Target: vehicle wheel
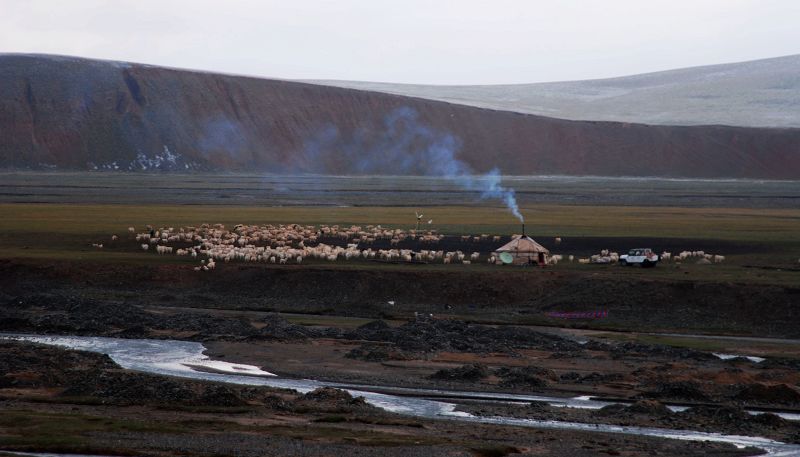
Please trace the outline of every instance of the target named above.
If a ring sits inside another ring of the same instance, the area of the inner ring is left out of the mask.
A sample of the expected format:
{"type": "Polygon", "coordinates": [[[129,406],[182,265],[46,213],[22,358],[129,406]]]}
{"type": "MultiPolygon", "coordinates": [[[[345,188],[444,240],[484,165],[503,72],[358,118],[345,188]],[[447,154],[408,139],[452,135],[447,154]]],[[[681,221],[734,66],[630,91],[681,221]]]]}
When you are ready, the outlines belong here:
{"type": "Polygon", "coordinates": [[[655,265],[650,261],[648,260],[644,260],[641,265],[643,269],[644,268],[650,268],[655,265]]]}
{"type": "Polygon", "coordinates": [[[620,260],[619,263],[622,266],[627,266],[628,264],[626,260],[620,260]]]}

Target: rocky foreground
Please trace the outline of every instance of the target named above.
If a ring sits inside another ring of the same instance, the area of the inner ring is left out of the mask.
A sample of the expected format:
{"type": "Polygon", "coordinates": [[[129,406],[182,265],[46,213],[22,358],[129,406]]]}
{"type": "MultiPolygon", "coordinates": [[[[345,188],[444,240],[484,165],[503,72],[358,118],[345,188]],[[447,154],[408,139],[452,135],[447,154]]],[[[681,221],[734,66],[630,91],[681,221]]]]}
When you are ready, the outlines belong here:
{"type": "MultiPolygon", "coordinates": [[[[0,332],[108,336],[126,338],[167,338],[203,341],[213,358],[262,366],[282,376],[374,385],[565,396],[588,395],[601,398],[617,398],[633,404],[590,412],[537,406],[501,409],[489,404],[462,406],[479,415],[500,411],[510,416],[627,425],[641,425],[765,436],[789,442],[800,442],[800,424],[769,414],[751,416],[744,409],[800,410],[800,363],[795,359],[774,357],[758,364],[744,358],[723,360],[706,351],[631,342],[581,341],[528,327],[480,325],[460,320],[421,316],[406,322],[373,321],[360,326],[298,325],[272,313],[150,308],[80,299],[56,300],[45,294],[11,299],[0,310],[0,332]],[[664,407],[665,403],[689,406],[686,412],[671,413],[664,407]]],[[[257,406],[280,412],[297,413],[291,400],[256,389],[177,381],[116,370],[110,361],[94,355],[94,361],[81,370],[62,371],[61,363],[44,362],[26,377],[6,375],[0,379],[0,385],[14,390],[63,386],[58,398],[90,398],[101,404],[125,406],[144,400],[156,405],[172,404],[231,408],[257,406]]],[[[3,373],[20,373],[26,360],[15,361],[7,351],[3,373]]]]}
{"type": "Polygon", "coordinates": [[[742,456],[757,453],[754,449],[738,449],[725,445],[574,432],[550,431],[413,419],[383,412],[342,391],[324,388],[302,395],[292,391],[226,385],[135,373],[120,368],[105,356],[20,342],[2,341],[0,347],[0,398],[0,450],[102,453],[116,455],[195,456],[257,456],[268,455],[297,456],[324,456],[343,453],[354,455],[416,456],[593,455],[625,455],[742,456]]]}

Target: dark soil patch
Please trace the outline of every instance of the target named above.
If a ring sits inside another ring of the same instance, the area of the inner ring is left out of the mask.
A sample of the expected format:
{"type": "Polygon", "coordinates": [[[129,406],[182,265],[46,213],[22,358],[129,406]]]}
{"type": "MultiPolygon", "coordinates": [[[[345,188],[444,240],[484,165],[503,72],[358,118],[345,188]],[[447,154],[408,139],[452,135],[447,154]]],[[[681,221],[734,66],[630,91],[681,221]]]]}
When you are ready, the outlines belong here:
{"type": "Polygon", "coordinates": [[[0,260],[0,299],[32,306],[59,305],[66,300],[93,298],[126,306],[146,307],[152,305],[285,311],[379,318],[385,316],[410,316],[415,312],[486,316],[515,316],[528,321],[547,322],[546,312],[608,310],[608,318],[592,323],[610,328],[667,329],[687,332],[712,330],[763,336],[799,337],[800,314],[793,289],[779,286],[633,277],[602,270],[595,272],[560,272],[538,269],[418,269],[413,267],[383,268],[344,268],[313,266],[285,266],[281,268],[258,265],[227,264],[210,274],[196,274],[189,265],[163,264],[145,267],[137,265],[62,261],[0,260]],[[31,297],[39,295],[38,305],[31,297]],[[53,299],[48,303],[45,294],[53,299]]]}
{"type": "Polygon", "coordinates": [[[448,369],[442,369],[438,371],[430,376],[431,379],[448,381],[465,382],[474,382],[479,381],[489,376],[490,372],[487,367],[481,364],[467,364],[459,367],[448,369]]]}

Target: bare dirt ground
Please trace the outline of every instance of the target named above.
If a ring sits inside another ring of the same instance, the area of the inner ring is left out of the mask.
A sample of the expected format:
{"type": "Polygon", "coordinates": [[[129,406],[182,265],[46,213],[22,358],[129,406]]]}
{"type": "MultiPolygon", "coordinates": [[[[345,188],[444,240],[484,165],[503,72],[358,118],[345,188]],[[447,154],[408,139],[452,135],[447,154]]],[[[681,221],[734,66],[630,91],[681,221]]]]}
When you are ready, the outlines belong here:
{"type": "Polygon", "coordinates": [[[373,318],[410,318],[416,313],[443,315],[486,322],[579,326],[605,329],[742,335],[795,338],[800,336],[800,310],[797,306],[800,287],[789,285],[724,282],[681,275],[644,275],[639,271],[616,267],[581,270],[520,269],[515,271],[481,268],[459,270],[408,266],[298,266],[275,268],[259,265],[229,264],[209,276],[193,272],[190,264],[159,264],[103,263],[26,259],[0,261],[0,300],[59,302],[74,300],[143,306],[191,307],[285,312],[373,318]],[[548,317],[547,313],[555,311],[601,311],[609,311],[605,319],[571,322],[548,317]]]}

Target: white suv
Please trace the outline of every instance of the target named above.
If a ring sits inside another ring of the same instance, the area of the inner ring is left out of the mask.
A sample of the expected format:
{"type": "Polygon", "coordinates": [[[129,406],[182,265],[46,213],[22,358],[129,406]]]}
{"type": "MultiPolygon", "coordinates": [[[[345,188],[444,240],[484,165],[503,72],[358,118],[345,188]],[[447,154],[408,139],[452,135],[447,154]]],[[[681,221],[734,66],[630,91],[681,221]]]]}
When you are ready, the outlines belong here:
{"type": "Polygon", "coordinates": [[[659,255],[655,253],[649,248],[638,248],[630,250],[628,254],[620,256],[619,263],[624,266],[629,265],[640,265],[645,268],[655,267],[660,259],[659,255]]]}

